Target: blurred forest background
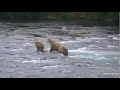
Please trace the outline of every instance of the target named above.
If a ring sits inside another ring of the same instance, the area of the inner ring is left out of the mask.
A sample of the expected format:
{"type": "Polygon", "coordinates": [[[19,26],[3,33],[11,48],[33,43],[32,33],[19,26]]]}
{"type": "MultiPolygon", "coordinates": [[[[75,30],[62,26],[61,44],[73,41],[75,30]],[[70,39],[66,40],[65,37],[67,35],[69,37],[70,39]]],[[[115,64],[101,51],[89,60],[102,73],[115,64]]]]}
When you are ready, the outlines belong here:
{"type": "Polygon", "coordinates": [[[119,23],[119,12],[0,12],[0,21],[47,21],[45,20],[50,21],[77,21],[83,24],[88,24],[86,23],[91,24],[89,23],[93,24],[106,25],[117,25],[118,27],[119,23]]]}

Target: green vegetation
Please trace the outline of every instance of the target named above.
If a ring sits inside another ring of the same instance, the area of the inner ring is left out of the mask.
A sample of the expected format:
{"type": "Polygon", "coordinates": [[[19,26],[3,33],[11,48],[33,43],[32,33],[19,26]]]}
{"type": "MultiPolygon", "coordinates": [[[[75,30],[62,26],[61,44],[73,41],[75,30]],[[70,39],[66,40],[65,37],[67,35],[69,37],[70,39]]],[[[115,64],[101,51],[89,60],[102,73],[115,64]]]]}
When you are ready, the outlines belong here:
{"type": "Polygon", "coordinates": [[[8,21],[36,21],[47,20],[62,21],[82,21],[95,22],[99,24],[103,24],[118,25],[119,23],[119,12],[0,12],[0,20],[3,21],[3,20],[8,21]]]}

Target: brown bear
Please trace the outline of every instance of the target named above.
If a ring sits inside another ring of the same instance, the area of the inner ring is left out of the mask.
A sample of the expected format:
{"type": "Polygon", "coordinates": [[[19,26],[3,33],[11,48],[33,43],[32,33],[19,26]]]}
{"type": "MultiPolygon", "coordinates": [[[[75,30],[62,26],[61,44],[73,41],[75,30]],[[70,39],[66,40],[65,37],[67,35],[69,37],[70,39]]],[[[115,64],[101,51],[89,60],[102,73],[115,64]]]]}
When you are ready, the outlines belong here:
{"type": "Polygon", "coordinates": [[[65,54],[63,55],[68,56],[68,51],[67,47],[66,49],[64,45],[60,45],[58,51],[60,53],[65,54]]]}
{"type": "Polygon", "coordinates": [[[58,51],[60,53],[64,54],[66,57],[68,54],[68,49],[65,48],[65,46],[60,44],[60,43],[55,40],[49,38],[48,40],[48,44],[49,43],[51,47],[50,52],[54,51],[58,51]]]}
{"type": "Polygon", "coordinates": [[[58,51],[58,47],[60,44],[56,41],[50,38],[48,39],[48,43],[49,43],[51,47],[50,52],[54,51],[58,51]]]}
{"type": "Polygon", "coordinates": [[[38,40],[40,39],[36,37],[35,39],[35,43],[37,50],[37,52],[41,51],[39,52],[44,52],[44,46],[40,40],[38,40]]]}

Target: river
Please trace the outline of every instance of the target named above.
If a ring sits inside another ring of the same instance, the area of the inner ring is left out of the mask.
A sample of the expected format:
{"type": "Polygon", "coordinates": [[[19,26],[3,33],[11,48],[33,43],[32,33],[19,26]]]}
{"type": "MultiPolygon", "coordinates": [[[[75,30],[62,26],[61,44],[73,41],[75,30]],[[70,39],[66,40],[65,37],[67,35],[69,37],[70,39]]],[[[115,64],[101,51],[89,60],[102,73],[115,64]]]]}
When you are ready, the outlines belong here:
{"type": "Polygon", "coordinates": [[[0,78],[118,78],[120,77],[119,73],[120,67],[119,68],[120,63],[119,59],[120,55],[120,48],[119,44],[120,40],[120,36],[119,32],[118,27],[114,26],[108,26],[104,27],[100,26],[93,26],[89,27],[80,25],[78,23],[56,22],[31,22],[27,23],[19,22],[15,23],[7,22],[0,22],[0,78]],[[63,56],[63,55],[56,52],[49,52],[50,48],[49,43],[48,45],[47,41],[48,38],[52,38],[63,44],[67,47],[69,52],[68,56],[63,56]],[[40,38],[43,43],[45,47],[45,53],[37,53],[35,45],[34,40],[36,36],[40,38]]]}

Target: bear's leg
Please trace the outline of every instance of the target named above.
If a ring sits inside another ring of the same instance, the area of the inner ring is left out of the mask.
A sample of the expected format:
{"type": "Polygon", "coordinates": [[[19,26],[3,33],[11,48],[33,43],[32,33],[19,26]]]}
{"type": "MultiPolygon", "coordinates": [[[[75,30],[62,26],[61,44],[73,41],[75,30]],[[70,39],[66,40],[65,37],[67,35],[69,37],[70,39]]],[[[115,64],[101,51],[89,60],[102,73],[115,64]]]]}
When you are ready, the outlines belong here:
{"type": "Polygon", "coordinates": [[[44,50],[42,49],[39,51],[44,52],[44,50]]]}
{"type": "Polygon", "coordinates": [[[37,50],[38,53],[40,51],[38,47],[37,50]]]}
{"type": "Polygon", "coordinates": [[[50,51],[51,52],[54,50],[51,48],[50,51]]]}
{"type": "Polygon", "coordinates": [[[55,49],[54,48],[51,44],[50,52],[51,52],[55,49]]]}

